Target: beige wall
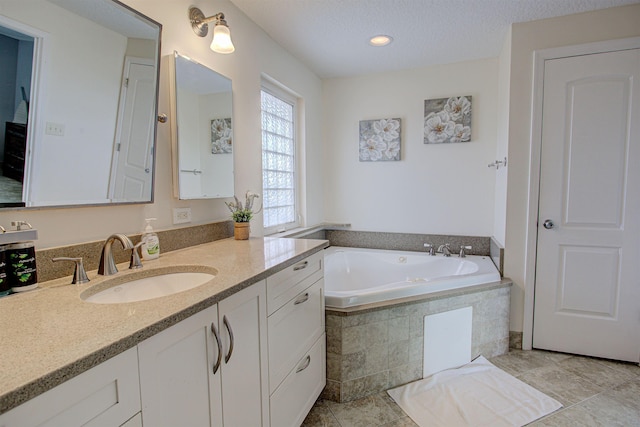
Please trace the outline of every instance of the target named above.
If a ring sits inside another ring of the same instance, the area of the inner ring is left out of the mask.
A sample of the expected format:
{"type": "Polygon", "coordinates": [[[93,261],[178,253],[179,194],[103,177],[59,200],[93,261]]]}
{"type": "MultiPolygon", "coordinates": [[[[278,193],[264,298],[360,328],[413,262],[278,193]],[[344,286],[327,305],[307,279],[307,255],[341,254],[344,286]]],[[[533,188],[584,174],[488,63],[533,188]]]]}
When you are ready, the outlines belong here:
{"type": "MultiPolygon", "coordinates": [[[[498,61],[498,81],[497,134],[496,155],[495,160],[502,160],[508,156],[509,128],[509,94],[511,77],[510,73],[511,61],[511,29],[510,27],[507,34],[498,61]]],[[[503,247],[505,242],[507,190],[507,181],[508,169],[502,167],[495,171],[494,221],[493,230],[493,236],[503,247]]]]}
{"type": "Polygon", "coordinates": [[[506,212],[505,275],[513,279],[511,314],[511,330],[523,331],[525,274],[526,267],[531,268],[536,266],[525,266],[528,218],[528,202],[530,158],[530,148],[533,54],[536,50],[615,39],[640,36],[640,4],[608,9],[599,11],[549,19],[516,24],[512,25],[508,134],[508,180],[506,212]]]}
{"type": "Polygon", "coordinates": [[[412,233],[490,236],[493,232],[495,171],[486,167],[494,159],[496,151],[498,62],[495,58],[353,77],[324,80],[325,163],[331,166],[331,173],[325,175],[325,214],[328,221],[351,224],[354,230],[412,233]],[[424,144],[424,100],[466,95],[472,96],[472,135],[469,143],[424,144]],[[359,162],[359,121],[383,118],[401,118],[401,161],[359,162]]]}
{"type": "MultiPolygon", "coordinates": [[[[243,195],[247,189],[260,193],[262,187],[261,170],[261,144],[259,91],[262,73],[268,74],[303,97],[306,117],[306,129],[302,136],[309,161],[306,165],[303,186],[308,198],[306,219],[311,223],[321,222],[324,216],[322,208],[322,145],[320,140],[321,128],[321,80],[299,61],[287,53],[231,3],[227,0],[213,2],[201,0],[123,0],[126,4],[140,11],[163,25],[162,44],[162,57],[170,55],[176,50],[232,79],[234,96],[234,120],[235,174],[236,194],[243,195]],[[211,33],[206,39],[195,36],[188,21],[187,12],[190,5],[198,6],[208,16],[221,11],[225,13],[236,49],[232,55],[215,54],[209,48],[211,33]]],[[[172,197],[172,176],[170,128],[168,124],[158,124],[155,200],[154,204],[104,207],[1,211],[0,224],[8,228],[11,220],[26,220],[39,230],[38,249],[102,239],[115,232],[136,233],[141,231],[145,217],[158,217],[155,227],[161,230],[175,228],[172,224],[172,207],[191,206],[193,224],[229,219],[229,213],[222,200],[180,201],[172,197]]],[[[164,61],[161,72],[159,113],[169,113],[167,67],[168,61],[164,61]]],[[[252,230],[261,235],[261,217],[254,219],[252,230]]]]}

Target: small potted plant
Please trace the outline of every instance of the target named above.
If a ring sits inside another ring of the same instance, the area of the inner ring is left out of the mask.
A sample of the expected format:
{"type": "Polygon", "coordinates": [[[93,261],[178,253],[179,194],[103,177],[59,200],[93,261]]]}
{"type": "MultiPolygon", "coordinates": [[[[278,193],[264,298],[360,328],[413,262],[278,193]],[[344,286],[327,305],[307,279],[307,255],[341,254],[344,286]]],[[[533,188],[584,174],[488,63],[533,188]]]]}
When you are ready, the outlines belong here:
{"type": "MultiPolygon", "coordinates": [[[[234,238],[237,240],[246,240],[249,238],[250,230],[250,221],[254,214],[253,209],[254,199],[259,198],[258,194],[247,191],[245,197],[245,202],[244,207],[237,197],[234,196],[234,202],[225,202],[225,203],[231,212],[234,223],[234,238]]],[[[260,213],[259,209],[256,213],[260,213]]]]}

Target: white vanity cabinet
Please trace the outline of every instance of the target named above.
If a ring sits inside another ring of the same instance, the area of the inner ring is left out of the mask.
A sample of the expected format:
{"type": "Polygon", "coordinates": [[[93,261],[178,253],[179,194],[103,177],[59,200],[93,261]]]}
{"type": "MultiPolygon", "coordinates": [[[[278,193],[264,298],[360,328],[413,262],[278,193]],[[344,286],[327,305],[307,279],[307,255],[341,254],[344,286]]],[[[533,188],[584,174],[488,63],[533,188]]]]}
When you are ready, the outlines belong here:
{"type": "Polygon", "coordinates": [[[0,427],[19,427],[97,426],[120,426],[125,424],[140,411],[140,393],[138,377],[138,361],[136,348],[132,348],[91,369],[9,411],[0,416],[0,427]]]}
{"type": "Polygon", "coordinates": [[[185,425],[210,426],[268,426],[267,407],[261,403],[267,400],[266,315],[265,284],[263,280],[235,294],[144,341],[138,345],[139,359],[143,425],[156,427],[185,425]]]}
{"type": "Polygon", "coordinates": [[[324,306],[323,253],[319,252],[235,293],[204,309],[58,386],[0,415],[0,427],[72,426],[143,427],[205,426],[222,427],[287,427],[301,425],[326,383],[324,306]]]}
{"type": "Polygon", "coordinates": [[[269,350],[269,400],[271,425],[275,427],[300,425],[317,399],[325,385],[326,379],[326,361],[323,266],[323,255],[321,251],[267,278],[267,303],[269,311],[268,324],[269,350]]]}

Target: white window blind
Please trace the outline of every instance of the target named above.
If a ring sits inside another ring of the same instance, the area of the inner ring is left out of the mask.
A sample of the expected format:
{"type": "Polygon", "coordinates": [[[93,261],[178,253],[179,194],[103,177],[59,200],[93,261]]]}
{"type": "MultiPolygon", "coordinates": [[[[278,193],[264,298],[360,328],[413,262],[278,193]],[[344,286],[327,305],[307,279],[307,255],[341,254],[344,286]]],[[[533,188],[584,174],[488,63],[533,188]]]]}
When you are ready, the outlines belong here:
{"type": "Polygon", "coordinates": [[[263,180],[263,211],[264,229],[268,233],[297,226],[296,211],[296,169],[295,148],[296,142],[295,101],[283,98],[263,88],[261,95],[262,125],[262,158],[263,180]]]}

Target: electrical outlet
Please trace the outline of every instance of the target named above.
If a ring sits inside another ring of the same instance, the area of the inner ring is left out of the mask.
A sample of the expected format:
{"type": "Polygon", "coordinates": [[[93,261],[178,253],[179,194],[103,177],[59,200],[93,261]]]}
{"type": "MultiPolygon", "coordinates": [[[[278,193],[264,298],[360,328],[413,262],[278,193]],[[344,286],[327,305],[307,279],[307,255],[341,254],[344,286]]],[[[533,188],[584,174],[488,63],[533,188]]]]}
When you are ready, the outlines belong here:
{"type": "Polygon", "coordinates": [[[65,127],[64,124],[50,122],[46,122],[45,132],[47,135],[58,136],[64,136],[65,127]]]}
{"type": "Polygon", "coordinates": [[[181,208],[173,208],[173,224],[178,224],[187,223],[191,222],[191,208],[189,207],[185,207],[181,208]]]}

